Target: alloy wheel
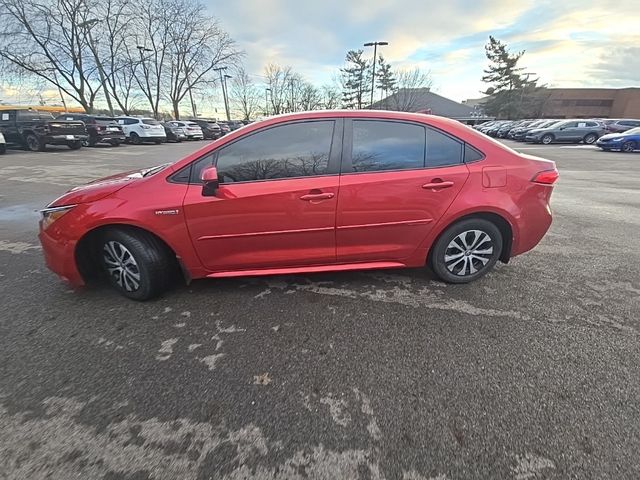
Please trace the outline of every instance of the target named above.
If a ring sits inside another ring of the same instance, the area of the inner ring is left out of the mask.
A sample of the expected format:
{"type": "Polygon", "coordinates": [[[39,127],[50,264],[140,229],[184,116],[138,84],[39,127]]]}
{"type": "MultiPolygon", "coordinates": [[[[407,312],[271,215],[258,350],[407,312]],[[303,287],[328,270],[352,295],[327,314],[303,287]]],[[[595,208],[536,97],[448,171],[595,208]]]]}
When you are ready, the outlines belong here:
{"type": "Polygon", "coordinates": [[[632,152],[634,151],[635,147],[634,143],[632,142],[624,142],[621,148],[622,151],[627,153],[632,152]]]}
{"type": "Polygon", "coordinates": [[[446,268],[454,275],[463,276],[472,275],[482,270],[489,262],[494,252],[494,246],[490,236],[486,232],[479,230],[469,230],[459,234],[451,241],[447,247],[444,260],[446,268]]]}
{"type": "Polygon", "coordinates": [[[103,258],[107,272],[121,288],[129,292],[133,292],[139,289],[140,285],[140,270],[134,257],[130,251],[122,244],[116,241],[108,241],[103,248],[103,258]]]}

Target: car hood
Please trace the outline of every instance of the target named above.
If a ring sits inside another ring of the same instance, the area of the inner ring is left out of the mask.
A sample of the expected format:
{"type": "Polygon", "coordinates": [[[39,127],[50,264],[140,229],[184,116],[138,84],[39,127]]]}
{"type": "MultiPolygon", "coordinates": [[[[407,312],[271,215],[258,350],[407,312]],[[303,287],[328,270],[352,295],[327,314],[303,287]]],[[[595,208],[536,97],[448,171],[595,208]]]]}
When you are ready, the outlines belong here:
{"type": "Polygon", "coordinates": [[[169,165],[163,165],[156,167],[129,171],[113,175],[95,180],[87,184],[75,187],[70,190],[49,204],[48,207],[53,207],[93,202],[106,197],[133,183],[140,181],[145,178],[144,175],[152,170],[158,169],[169,165]]]}
{"type": "Polygon", "coordinates": [[[629,135],[625,135],[625,133],[613,133],[611,134],[607,134],[600,137],[600,140],[610,140],[615,138],[619,138],[621,139],[625,137],[626,136],[631,136],[629,135]]]}

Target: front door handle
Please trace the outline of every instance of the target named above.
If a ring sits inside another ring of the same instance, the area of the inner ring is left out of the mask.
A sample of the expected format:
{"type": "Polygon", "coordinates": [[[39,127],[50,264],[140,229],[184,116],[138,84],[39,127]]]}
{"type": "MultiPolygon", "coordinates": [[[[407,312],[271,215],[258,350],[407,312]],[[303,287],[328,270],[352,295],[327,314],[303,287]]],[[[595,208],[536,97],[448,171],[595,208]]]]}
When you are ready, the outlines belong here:
{"type": "Polygon", "coordinates": [[[308,201],[315,201],[327,199],[330,199],[334,197],[334,193],[326,192],[328,193],[321,193],[307,194],[300,197],[301,200],[308,201]]]}
{"type": "Polygon", "coordinates": [[[423,189],[429,189],[436,190],[453,187],[454,183],[455,182],[449,181],[432,181],[434,182],[427,183],[423,185],[422,186],[423,189]]]}

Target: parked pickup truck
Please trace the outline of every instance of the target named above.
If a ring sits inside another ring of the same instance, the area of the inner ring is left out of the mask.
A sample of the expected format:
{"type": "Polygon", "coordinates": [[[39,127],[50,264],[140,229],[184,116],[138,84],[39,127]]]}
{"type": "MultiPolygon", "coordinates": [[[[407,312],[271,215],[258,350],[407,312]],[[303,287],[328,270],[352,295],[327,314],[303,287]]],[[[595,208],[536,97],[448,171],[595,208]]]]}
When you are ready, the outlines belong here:
{"type": "Polygon", "coordinates": [[[20,145],[31,151],[44,151],[47,145],[66,145],[72,149],[79,149],[88,138],[87,129],[82,121],[68,121],[56,120],[51,113],[28,109],[15,109],[13,110],[0,110],[0,130],[4,135],[7,143],[20,145]]]}

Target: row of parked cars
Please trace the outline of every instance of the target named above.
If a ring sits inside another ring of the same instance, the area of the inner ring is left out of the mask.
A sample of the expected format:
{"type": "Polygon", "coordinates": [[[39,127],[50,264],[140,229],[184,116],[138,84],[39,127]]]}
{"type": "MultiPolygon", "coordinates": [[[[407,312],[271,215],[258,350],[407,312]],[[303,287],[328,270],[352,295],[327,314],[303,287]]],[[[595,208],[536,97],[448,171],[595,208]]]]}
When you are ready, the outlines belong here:
{"type": "Polygon", "coordinates": [[[127,116],[112,117],[74,113],[64,113],[55,117],[49,112],[28,109],[0,110],[0,154],[5,153],[7,144],[19,145],[31,151],[43,151],[47,145],[65,145],[72,149],[78,149],[84,146],[95,146],[99,144],[110,144],[116,147],[123,143],[140,144],[146,142],[159,144],[165,142],[179,142],[190,140],[216,139],[244,125],[242,121],[220,122],[202,119],[190,120],[173,120],[162,123],[152,118],[127,116]]]}
{"type": "Polygon", "coordinates": [[[625,152],[631,152],[640,149],[640,120],[634,119],[569,119],[559,120],[539,119],[537,120],[496,120],[473,126],[475,129],[489,136],[533,143],[549,144],[554,143],[574,143],[595,144],[603,150],[619,150],[625,152]]]}

